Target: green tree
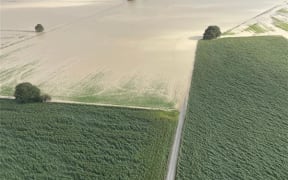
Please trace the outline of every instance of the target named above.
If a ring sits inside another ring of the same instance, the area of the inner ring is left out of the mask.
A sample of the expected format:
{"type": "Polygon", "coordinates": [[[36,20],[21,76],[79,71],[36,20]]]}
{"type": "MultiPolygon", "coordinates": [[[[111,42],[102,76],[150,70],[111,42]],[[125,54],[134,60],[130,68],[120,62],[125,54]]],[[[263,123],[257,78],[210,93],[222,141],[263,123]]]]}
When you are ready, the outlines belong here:
{"type": "Polygon", "coordinates": [[[46,94],[42,94],[44,95],[41,95],[41,102],[47,102],[52,100],[50,99],[52,99],[50,95],[46,94]]]}
{"type": "Polygon", "coordinates": [[[41,102],[40,89],[37,87],[28,82],[23,82],[25,83],[21,83],[16,86],[14,94],[15,98],[18,103],[22,103],[37,102],[41,102]]]}
{"type": "Polygon", "coordinates": [[[35,27],[35,31],[38,32],[43,32],[44,31],[44,27],[40,24],[37,24],[35,27]]]}
{"type": "Polygon", "coordinates": [[[209,26],[205,31],[203,37],[204,40],[210,40],[215,39],[221,36],[222,33],[221,32],[220,28],[217,26],[209,26]]]}

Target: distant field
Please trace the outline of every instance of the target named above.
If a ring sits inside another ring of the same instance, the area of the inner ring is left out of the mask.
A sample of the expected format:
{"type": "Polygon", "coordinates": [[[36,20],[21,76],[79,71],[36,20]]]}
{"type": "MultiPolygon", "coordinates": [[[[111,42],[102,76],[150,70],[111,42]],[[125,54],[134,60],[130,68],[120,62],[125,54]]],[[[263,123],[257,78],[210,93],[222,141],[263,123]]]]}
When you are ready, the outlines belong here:
{"type": "Polygon", "coordinates": [[[288,38],[288,2],[284,2],[280,4],[276,6],[275,6],[268,10],[249,20],[229,30],[222,35],[234,36],[232,35],[241,36],[262,35],[281,35],[287,38],[288,38]]]}
{"type": "Polygon", "coordinates": [[[226,180],[247,180],[258,179],[283,180],[288,178],[288,50],[288,41],[280,37],[251,37],[247,38],[230,38],[211,41],[199,41],[196,61],[185,124],[177,171],[177,179],[213,180],[217,179],[226,180]]]}
{"type": "Polygon", "coordinates": [[[107,179],[111,180],[116,179],[164,179],[169,151],[177,120],[177,112],[138,110],[119,108],[78,105],[58,104],[53,103],[41,104],[31,104],[21,105],[17,104],[12,100],[6,100],[0,99],[0,118],[1,122],[0,131],[0,157],[1,161],[0,168],[0,179],[102,179],[107,179]]]}

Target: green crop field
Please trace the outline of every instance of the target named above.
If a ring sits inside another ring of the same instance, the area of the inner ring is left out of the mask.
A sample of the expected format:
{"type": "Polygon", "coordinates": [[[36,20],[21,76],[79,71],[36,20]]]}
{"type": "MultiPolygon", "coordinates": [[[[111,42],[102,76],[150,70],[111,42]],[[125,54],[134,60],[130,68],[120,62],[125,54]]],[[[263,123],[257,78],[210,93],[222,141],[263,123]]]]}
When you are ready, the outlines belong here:
{"type": "Polygon", "coordinates": [[[168,156],[177,122],[178,111],[156,111],[94,106],[50,103],[40,104],[17,104],[12,100],[8,100],[0,99],[0,156],[1,160],[0,167],[0,179],[97,179],[105,180],[122,179],[150,179],[157,180],[164,179],[166,171],[168,156]]]}
{"type": "Polygon", "coordinates": [[[288,43],[287,39],[280,37],[251,37],[247,38],[228,38],[210,41],[199,41],[195,67],[184,128],[177,170],[177,179],[188,180],[273,180],[288,180],[288,43]]]}

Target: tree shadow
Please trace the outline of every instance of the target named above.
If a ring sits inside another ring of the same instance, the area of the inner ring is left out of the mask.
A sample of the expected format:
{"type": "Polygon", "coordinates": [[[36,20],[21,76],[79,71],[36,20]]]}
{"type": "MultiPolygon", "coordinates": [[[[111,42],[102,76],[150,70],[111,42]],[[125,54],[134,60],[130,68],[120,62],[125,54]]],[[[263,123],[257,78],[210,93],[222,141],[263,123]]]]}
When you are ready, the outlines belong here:
{"type": "Polygon", "coordinates": [[[200,36],[192,36],[187,39],[191,40],[200,40],[204,37],[200,36]]]}
{"type": "Polygon", "coordinates": [[[35,31],[29,30],[23,30],[9,29],[1,29],[0,31],[13,32],[22,32],[35,33],[35,31]]]}

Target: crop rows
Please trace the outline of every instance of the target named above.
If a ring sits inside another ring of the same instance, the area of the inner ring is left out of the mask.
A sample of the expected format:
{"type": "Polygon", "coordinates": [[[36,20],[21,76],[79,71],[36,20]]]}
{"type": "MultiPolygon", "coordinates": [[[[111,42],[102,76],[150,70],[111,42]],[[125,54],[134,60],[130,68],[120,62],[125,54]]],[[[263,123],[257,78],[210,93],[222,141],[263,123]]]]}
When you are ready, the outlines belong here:
{"type": "Polygon", "coordinates": [[[0,125],[0,156],[1,160],[0,169],[0,179],[110,179],[163,179],[166,171],[168,155],[177,121],[177,112],[172,112],[126,109],[122,108],[103,107],[80,105],[58,104],[53,103],[41,104],[17,104],[12,100],[2,100],[0,102],[1,127],[0,125]]]}
{"type": "Polygon", "coordinates": [[[229,180],[275,179],[283,180],[288,178],[288,40],[281,37],[250,37],[248,38],[228,38],[210,41],[199,41],[196,57],[196,62],[190,94],[188,109],[184,126],[184,130],[177,171],[177,179],[216,180],[214,179],[229,180]]]}

